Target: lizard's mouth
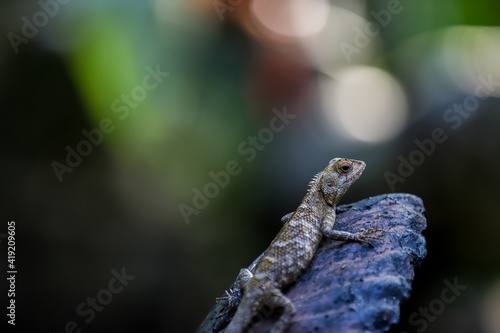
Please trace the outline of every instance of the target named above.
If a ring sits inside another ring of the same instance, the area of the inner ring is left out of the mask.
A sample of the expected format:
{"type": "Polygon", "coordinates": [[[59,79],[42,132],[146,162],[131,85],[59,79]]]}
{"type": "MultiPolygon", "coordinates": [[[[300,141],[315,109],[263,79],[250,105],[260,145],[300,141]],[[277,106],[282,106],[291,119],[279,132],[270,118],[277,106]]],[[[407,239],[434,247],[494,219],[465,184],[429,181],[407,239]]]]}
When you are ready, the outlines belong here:
{"type": "Polygon", "coordinates": [[[363,167],[361,168],[357,171],[354,173],[354,177],[357,178],[359,178],[364,170],[365,168],[363,167]]]}
{"type": "Polygon", "coordinates": [[[358,178],[360,177],[366,166],[366,165],[367,164],[363,165],[353,174],[353,177],[357,179],[358,178]]]}

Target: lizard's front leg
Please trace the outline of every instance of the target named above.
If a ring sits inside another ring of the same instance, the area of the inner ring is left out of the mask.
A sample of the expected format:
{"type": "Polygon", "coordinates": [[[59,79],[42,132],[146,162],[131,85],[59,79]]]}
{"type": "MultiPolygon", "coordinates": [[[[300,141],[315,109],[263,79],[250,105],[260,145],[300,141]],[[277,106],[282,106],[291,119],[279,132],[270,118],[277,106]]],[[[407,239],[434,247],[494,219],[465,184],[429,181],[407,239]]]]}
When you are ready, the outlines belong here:
{"type": "Polygon", "coordinates": [[[335,230],[333,229],[336,215],[335,208],[331,207],[327,207],[327,213],[321,223],[321,229],[324,236],[334,240],[363,242],[368,244],[373,247],[372,243],[368,239],[384,241],[381,238],[377,237],[376,233],[379,232],[383,235],[383,230],[370,228],[371,229],[366,230],[362,228],[358,232],[354,233],[343,231],[335,230]]]}

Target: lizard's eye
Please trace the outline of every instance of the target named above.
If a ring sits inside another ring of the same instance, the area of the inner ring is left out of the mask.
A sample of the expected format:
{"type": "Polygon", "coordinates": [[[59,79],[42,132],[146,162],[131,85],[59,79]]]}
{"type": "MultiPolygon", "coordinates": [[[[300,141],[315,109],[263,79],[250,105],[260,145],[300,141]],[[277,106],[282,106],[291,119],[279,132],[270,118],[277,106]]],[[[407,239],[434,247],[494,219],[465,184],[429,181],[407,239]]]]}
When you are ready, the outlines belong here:
{"type": "Polygon", "coordinates": [[[332,187],[333,186],[332,182],[328,182],[327,185],[328,187],[332,187]]]}
{"type": "Polygon", "coordinates": [[[352,167],[352,165],[347,163],[341,164],[339,168],[342,173],[347,173],[351,171],[352,167]]]}

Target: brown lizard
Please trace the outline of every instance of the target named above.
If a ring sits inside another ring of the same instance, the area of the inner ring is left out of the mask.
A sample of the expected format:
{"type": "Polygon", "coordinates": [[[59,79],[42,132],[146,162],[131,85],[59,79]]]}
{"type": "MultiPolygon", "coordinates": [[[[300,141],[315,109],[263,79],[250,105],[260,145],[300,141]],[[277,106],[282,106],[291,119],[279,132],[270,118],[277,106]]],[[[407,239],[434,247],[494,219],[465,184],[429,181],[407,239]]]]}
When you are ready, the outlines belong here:
{"type": "Polygon", "coordinates": [[[340,199],[348,189],[361,175],[366,165],[363,161],[341,158],[336,158],[331,160],[326,168],[311,180],[308,192],[297,209],[282,218],[284,225],[265,252],[247,269],[241,270],[232,288],[215,301],[228,300],[230,309],[238,307],[234,316],[224,332],[229,333],[243,332],[247,329],[253,317],[266,305],[272,309],[277,308],[283,308],[283,312],[274,325],[271,332],[276,333],[283,332],[288,326],[295,313],[294,304],[282,293],[281,289],[297,279],[309,264],[323,236],[336,240],[364,242],[370,244],[369,239],[382,240],[374,235],[381,229],[361,229],[356,233],[334,230],[335,214],[335,208],[340,199]]]}

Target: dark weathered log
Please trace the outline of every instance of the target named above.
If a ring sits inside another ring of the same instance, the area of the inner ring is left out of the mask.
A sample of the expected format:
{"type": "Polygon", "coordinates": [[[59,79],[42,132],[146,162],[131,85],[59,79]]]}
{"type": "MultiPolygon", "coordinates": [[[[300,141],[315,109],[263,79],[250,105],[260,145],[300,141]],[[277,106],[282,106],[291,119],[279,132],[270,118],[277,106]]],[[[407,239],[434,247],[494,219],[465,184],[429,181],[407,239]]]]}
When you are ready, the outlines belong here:
{"type": "MultiPolygon", "coordinates": [[[[385,332],[399,320],[400,303],[409,297],[415,268],[426,255],[425,240],[421,233],[427,227],[422,200],[415,196],[407,194],[385,194],[351,204],[338,207],[335,228],[351,232],[371,228],[384,230],[383,243],[375,241],[373,248],[366,244],[356,243],[348,243],[324,239],[321,243],[310,265],[297,282],[284,290],[286,296],[290,298],[295,305],[296,313],[287,332],[293,333],[312,332],[385,332]]],[[[198,332],[218,332],[226,326],[235,312],[216,318],[226,311],[227,302],[223,301],[215,306],[199,327],[198,332]]],[[[249,332],[268,332],[276,318],[269,309],[264,309],[255,319],[249,332]]]]}

